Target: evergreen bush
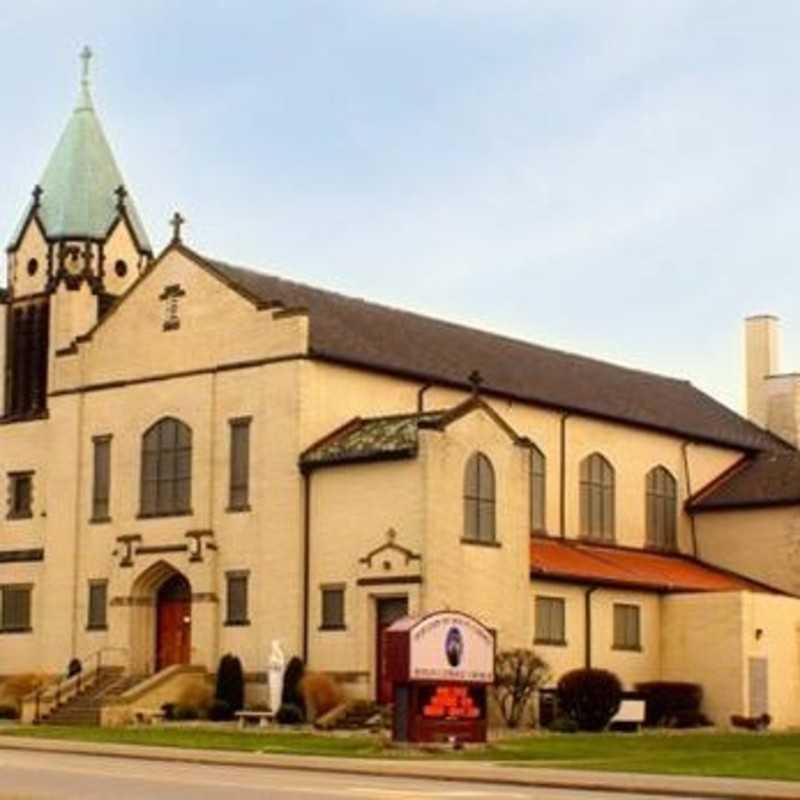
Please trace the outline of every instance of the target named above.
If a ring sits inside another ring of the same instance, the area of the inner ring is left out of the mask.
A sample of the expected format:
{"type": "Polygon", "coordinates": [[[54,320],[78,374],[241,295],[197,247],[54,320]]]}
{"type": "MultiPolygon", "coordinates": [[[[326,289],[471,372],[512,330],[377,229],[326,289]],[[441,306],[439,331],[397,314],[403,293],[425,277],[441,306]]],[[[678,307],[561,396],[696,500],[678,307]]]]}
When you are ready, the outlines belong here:
{"type": "Polygon", "coordinates": [[[622,699],[622,687],[618,677],[614,673],[600,669],[575,669],[564,674],[558,682],[558,692],[559,708],[573,719],[581,730],[595,732],[604,730],[611,719],[618,710],[622,699]]]}
{"type": "Polygon", "coordinates": [[[220,661],[217,672],[215,698],[226,703],[232,714],[243,709],[244,703],[244,675],[240,659],[232,654],[226,654],[220,661]]]}
{"type": "Polygon", "coordinates": [[[306,716],[306,709],[304,697],[301,691],[300,684],[305,673],[305,667],[303,662],[300,658],[295,656],[289,662],[284,673],[284,679],[281,700],[281,705],[292,705],[297,707],[302,711],[303,720],[306,716]]]}

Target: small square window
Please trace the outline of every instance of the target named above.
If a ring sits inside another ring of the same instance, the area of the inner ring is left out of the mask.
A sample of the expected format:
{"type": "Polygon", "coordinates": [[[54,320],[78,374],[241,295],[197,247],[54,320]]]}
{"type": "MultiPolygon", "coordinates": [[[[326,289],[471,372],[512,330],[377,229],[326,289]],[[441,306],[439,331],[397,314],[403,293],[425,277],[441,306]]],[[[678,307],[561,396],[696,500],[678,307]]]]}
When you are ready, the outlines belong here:
{"type": "Polygon", "coordinates": [[[613,645],[614,649],[638,651],[642,649],[641,642],[641,630],[640,607],[636,605],[626,604],[614,604],[613,610],[614,616],[614,634],[613,645]]]}
{"type": "Polygon", "coordinates": [[[249,573],[244,571],[226,573],[227,587],[227,612],[226,625],[249,625],[248,602],[248,587],[249,573]]]}
{"type": "Polygon", "coordinates": [[[565,632],[565,599],[556,597],[537,596],[535,600],[535,636],[534,640],[535,644],[558,645],[566,645],[565,632]]]}
{"type": "Polygon", "coordinates": [[[107,581],[101,580],[89,582],[88,612],[87,627],[90,630],[105,630],[107,626],[107,581]]]}
{"type": "Polygon", "coordinates": [[[8,473],[9,488],[7,519],[13,519],[32,518],[32,490],[33,472],[14,472],[8,473]]]}
{"type": "Polygon", "coordinates": [[[322,612],[321,629],[326,630],[345,629],[345,608],[344,604],[345,590],[344,586],[329,586],[321,588],[321,602],[322,612]]]}
{"type": "Polygon", "coordinates": [[[32,587],[28,585],[7,585],[0,587],[0,632],[26,632],[31,630],[31,599],[32,587]]]}

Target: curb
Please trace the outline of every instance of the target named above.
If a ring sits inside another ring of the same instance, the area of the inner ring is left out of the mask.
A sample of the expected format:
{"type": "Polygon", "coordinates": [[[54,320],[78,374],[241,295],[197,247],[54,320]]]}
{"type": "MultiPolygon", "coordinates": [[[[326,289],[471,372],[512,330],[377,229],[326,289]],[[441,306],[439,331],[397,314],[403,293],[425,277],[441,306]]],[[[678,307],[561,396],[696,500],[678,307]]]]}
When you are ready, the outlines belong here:
{"type": "Polygon", "coordinates": [[[674,786],[647,782],[655,776],[624,774],[624,779],[617,773],[608,773],[608,777],[568,770],[558,770],[560,775],[542,775],[537,768],[524,767],[525,774],[518,768],[510,775],[511,768],[494,763],[481,765],[461,761],[457,765],[458,771],[436,762],[383,761],[252,753],[174,749],[141,745],[122,745],[54,740],[0,738],[0,751],[7,750],[86,756],[94,756],[210,766],[227,766],[253,769],[266,768],[363,776],[496,785],[594,792],[613,792],[621,794],[644,794],[681,798],[713,798],[717,800],[800,800],[800,788],[790,783],[765,786],[757,789],[736,785],[736,779],[723,779],[727,786],[716,788],[701,785],[716,779],[685,776],[660,776],[684,785],[674,786]]]}

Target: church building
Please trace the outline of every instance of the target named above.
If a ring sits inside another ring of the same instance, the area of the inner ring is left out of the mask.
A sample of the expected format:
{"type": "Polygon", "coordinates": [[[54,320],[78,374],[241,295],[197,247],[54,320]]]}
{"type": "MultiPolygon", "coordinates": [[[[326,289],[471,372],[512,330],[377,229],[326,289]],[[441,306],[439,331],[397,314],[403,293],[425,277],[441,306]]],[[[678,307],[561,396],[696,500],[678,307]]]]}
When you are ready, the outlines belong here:
{"type": "Polygon", "coordinates": [[[264,683],[271,642],[342,681],[352,695],[388,700],[380,675],[383,630],[399,617],[450,608],[472,614],[496,631],[498,648],[532,647],[549,663],[553,676],[586,664],[615,671],[628,689],[640,681],[679,680],[703,684],[705,713],[722,726],[734,715],[770,714],[776,727],[800,725],[800,381],[777,372],[777,320],[763,316],[746,321],[750,418],[745,419],[688,383],[355,299],[203,255],[183,241],[182,218],[176,214],[169,246],[154,254],[130,187],[118,168],[91,99],[87,50],[77,104],[8,244],[0,349],[6,379],[0,387],[0,477],[6,484],[6,510],[0,526],[0,677],[31,671],[62,677],[70,659],[116,665],[130,685],[185,668],[213,670],[226,652],[241,657],[253,693],[264,683]]]}

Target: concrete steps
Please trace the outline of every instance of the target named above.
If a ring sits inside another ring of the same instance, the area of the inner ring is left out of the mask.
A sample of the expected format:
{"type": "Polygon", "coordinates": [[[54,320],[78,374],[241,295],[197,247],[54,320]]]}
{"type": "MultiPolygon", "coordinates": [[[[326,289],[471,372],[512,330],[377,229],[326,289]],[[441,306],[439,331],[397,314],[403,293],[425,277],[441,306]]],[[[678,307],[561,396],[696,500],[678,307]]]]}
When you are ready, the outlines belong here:
{"type": "Polygon", "coordinates": [[[145,676],[125,676],[120,668],[108,668],[103,670],[94,684],[66,702],[56,707],[42,720],[42,724],[63,726],[78,725],[100,725],[101,711],[103,705],[138,683],[143,680],[145,676]]]}

